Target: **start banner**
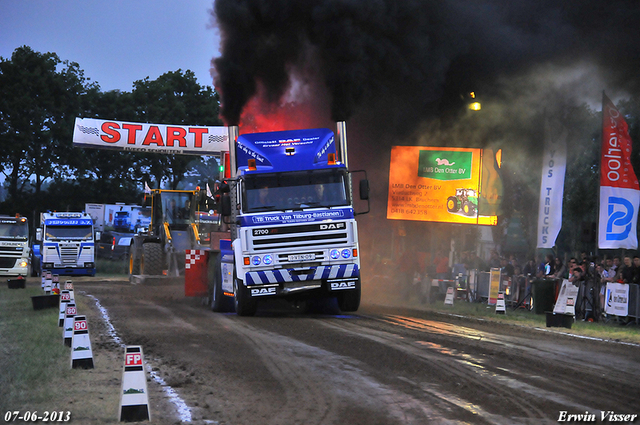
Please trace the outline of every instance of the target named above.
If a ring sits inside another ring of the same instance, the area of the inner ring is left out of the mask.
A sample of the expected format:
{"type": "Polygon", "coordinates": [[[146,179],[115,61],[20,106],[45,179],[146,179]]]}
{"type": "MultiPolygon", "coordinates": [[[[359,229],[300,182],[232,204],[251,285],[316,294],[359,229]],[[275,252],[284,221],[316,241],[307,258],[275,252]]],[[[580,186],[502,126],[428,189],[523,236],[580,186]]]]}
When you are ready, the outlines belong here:
{"type": "Polygon", "coordinates": [[[190,126],[126,122],[88,118],[76,118],[73,135],[73,145],[85,148],[110,149],[139,152],[196,155],[216,155],[229,150],[228,126],[190,126]]]}

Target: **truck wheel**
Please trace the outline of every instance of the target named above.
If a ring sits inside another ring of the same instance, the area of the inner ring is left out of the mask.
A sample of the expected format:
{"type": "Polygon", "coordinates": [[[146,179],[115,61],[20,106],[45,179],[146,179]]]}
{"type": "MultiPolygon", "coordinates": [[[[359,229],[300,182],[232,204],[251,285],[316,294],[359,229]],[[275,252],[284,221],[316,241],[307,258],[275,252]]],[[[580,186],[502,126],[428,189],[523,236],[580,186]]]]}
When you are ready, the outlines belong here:
{"type": "Polygon", "coordinates": [[[457,212],[459,209],[459,203],[457,197],[453,196],[449,196],[447,200],[447,211],[450,212],[457,212]]]}
{"type": "Polygon", "coordinates": [[[129,275],[139,275],[141,270],[141,255],[140,250],[137,243],[134,241],[130,247],[129,252],[129,275]]]}
{"type": "Polygon", "coordinates": [[[234,270],[234,302],[236,313],[240,316],[251,316],[255,315],[257,308],[257,302],[253,299],[249,295],[247,290],[242,281],[237,278],[234,270]]]}
{"type": "Polygon", "coordinates": [[[353,312],[358,310],[360,302],[361,296],[361,282],[360,277],[356,284],[356,288],[352,290],[344,290],[344,292],[339,293],[337,297],[338,305],[341,311],[346,312],[353,312]]]}
{"type": "Polygon", "coordinates": [[[163,254],[161,246],[157,243],[150,242],[142,244],[142,255],[140,268],[143,275],[162,275],[163,266],[163,254]]]}
{"type": "Polygon", "coordinates": [[[211,302],[211,309],[215,312],[227,312],[232,310],[231,300],[223,295],[222,284],[221,262],[220,254],[216,254],[215,256],[210,257],[208,273],[209,279],[209,295],[211,302]]]}

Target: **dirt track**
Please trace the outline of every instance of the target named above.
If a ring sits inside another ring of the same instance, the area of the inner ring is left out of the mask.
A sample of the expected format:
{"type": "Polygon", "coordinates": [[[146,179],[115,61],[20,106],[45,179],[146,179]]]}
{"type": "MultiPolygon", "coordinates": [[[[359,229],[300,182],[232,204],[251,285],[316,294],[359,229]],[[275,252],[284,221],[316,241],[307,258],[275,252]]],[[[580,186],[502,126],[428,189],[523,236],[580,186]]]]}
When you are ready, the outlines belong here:
{"type": "MultiPolygon", "coordinates": [[[[599,423],[601,412],[640,414],[640,347],[581,339],[520,327],[431,316],[427,313],[363,305],[357,314],[300,314],[275,302],[251,318],[211,312],[197,300],[184,297],[180,285],[133,285],[123,281],[86,281],[76,282],[76,290],[96,298],[107,311],[119,338],[126,344],[143,346],[147,361],[186,404],[193,423],[250,424],[334,424],[515,423],[556,423],[563,410],[570,414],[594,413],[599,423]]],[[[171,424],[182,420],[175,404],[170,402],[156,383],[150,383],[154,423],[171,424]]],[[[119,354],[122,348],[111,339],[103,325],[91,331],[100,349],[119,354]]]]}

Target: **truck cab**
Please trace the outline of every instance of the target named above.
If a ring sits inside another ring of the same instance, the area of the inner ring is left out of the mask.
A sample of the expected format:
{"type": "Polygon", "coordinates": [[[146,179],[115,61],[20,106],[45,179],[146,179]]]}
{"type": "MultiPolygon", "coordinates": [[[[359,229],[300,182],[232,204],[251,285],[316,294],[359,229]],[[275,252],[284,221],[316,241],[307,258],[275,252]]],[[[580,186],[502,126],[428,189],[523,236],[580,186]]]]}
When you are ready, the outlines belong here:
{"type": "Polygon", "coordinates": [[[0,216],[0,276],[13,277],[27,277],[30,271],[30,257],[31,251],[29,245],[29,229],[28,220],[24,217],[17,215],[13,217],[9,216],[0,216]]]}
{"type": "MultiPolygon", "coordinates": [[[[229,179],[229,186],[222,185],[222,214],[231,227],[230,240],[220,242],[220,255],[216,262],[211,294],[212,308],[216,311],[228,310],[230,298],[237,313],[241,315],[254,315],[259,301],[269,298],[284,298],[295,303],[301,300],[336,298],[341,311],[355,311],[359,308],[361,290],[359,246],[351,186],[351,174],[345,163],[337,160],[334,133],[328,129],[306,129],[300,130],[240,135],[236,142],[236,179],[229,179]]],[[[366,189],[362,194],[362,199],[369,199],[366,189]]],[[[369,187],[364,179],[361,188],[369,187]]]]}
{"type": "Polygon", "coordinates": [[[42,271],[50,271],[54,274],[63,275],[80,275],[95,276],[96,271],[95,256],[95,241],[100,239],[100,232],[94,232],[94,222],[90,215],[84,212],[48,212],[41,214],[41,226],[36,231],[36,240],[39,244],[37,251],[42,271]]]}

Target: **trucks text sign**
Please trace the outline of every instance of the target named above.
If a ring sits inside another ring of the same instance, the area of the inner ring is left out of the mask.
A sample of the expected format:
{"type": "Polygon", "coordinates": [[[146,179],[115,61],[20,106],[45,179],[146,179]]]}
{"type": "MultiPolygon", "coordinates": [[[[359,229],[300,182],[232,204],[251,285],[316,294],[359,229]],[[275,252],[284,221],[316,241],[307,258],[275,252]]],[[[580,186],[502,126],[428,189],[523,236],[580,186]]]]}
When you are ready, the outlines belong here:
{"type": "Polygon", "coordinates": [[[80,147],[104,149],[112,149],[129,151],[174,154],[213,155],[229,150],[228,131],[227,127],[221,126],[194,126],[139,123],[83,118],[76,118],[73,135],[73,144],[80,147]]]}

